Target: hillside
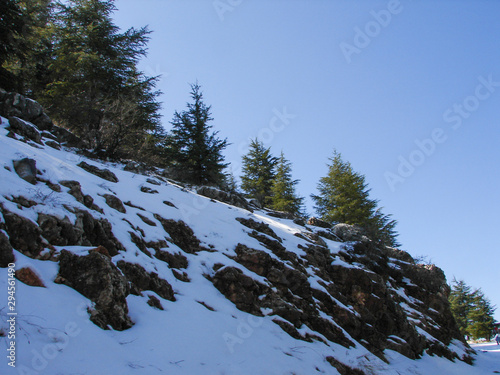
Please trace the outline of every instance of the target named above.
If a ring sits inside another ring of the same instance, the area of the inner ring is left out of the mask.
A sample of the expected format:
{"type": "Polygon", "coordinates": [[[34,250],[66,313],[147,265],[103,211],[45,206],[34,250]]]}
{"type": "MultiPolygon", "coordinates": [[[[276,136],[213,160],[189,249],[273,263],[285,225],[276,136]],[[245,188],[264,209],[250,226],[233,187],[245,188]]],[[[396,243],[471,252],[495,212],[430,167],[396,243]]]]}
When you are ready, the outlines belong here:
{"type": "MultiPolygon", "coordinates": [[[[476,353],[462,340],[446,301],[449,291],[443,271],[433,265],[418,265],[408,253],[390,248],[380,249],[351,226],[340,224],[332,228],[315,219],[306,223],[251,206],[240,197],[208,188],[184,186],[169,179],[163,171],[130,162],[122,164],[91,160],[76,148],[79,140],[62,129],[55,127],[38,104],[15,94],[0,93],[0,160],[0,267],[0,328],[4,337],[15,332],[15,368],[9,367],[5,358],[0,365],[3,374],[430,374],[482,374],[482,370],[472,365],[476,353]],[[10,264],[14,262],[17,275],[14,313],[9,316],[7,292],[10,264]],[[15,316],[15,326],[8,321],[15,316]]],[[[8,350],[10,340],[2,340],[8,350]]]]}

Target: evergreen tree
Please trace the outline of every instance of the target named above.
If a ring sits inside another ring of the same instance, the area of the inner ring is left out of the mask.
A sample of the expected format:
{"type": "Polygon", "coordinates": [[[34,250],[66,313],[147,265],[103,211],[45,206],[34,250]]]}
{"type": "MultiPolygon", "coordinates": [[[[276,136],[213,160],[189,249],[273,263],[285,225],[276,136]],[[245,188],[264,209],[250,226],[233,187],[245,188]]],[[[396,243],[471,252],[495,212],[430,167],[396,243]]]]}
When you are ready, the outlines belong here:
{"type": "Polygon", "coordinates": [[[484,295],[480,288],[474,290],[463,281],[454,280],[449,298],[452,313],[456,321],[461,333],[465,336],[469,336],[474,339],[485,338],[489,340],[494,327],[495,320],[493,316],[496,309],[484,295]]]}
{"type": "Polygon", "coordinates": [[[223,171],[227,165],[221,152],[228,146],[227,139],[220,140],[217,136],[218,132],[211,132],[212,126],[208,123],[214,120],[211,116],[211,106],[207,106],[204,102],[200,87],[197,83],[191,85],[191,93],[192,103],[187,103],[187,110],[180,112],[175,111],[172,123],[173,129],[166,141],[167,156],[170,160],[172,168],[182,175],[184,180],[200,185],[205,184],[221,185],[225,179],[223,171]]]}
{"type": "Polygon", "coordinates": [[[251,141],[249,151],[242,159],[242,164],[241,189],[245,192],[247,197],[256,199],[262,206],[269,206],[273,203],[271,202],[273,181],[275,177],[275,170],[277,163],[277,158],[271,155],[270,148],[265,148],[262,142],[256,139],[251,141]]]}
{"type": "MultiPolygon", "coordinates": [[[[45,105],[53,119],[85,139],[96,152],[104,149],[106,156],[115,156],[118,148],[125,140],[125,134],[133,134],[127,139],[142,143],[148,135],[160,131],[157,112],[159,108],[156,98],[160,93],[153,90],[157,79],[145,77],[136,67],[140,57],[145,55],[149,32],[146,27],[138,30],[132,28],[122,33],[112,20],[111,15],[115,9],[113,0],[70,0],[56,4],[52,28],[54,36],[52,50],[53,60],[50,66],[50,81],[46,90],[39,99],[45,105]]],[[[138,145],[134,144],[129,149],[136,149],[138,145]]]]}
{"type": "Polygon", "coordinates": [[[14,0],[3,0],[0,4],[0,88],[10,91],[16,88],[16,77],[5,65],[12,57],[20,55],[23,51],[23,48],[20,42],[20,36],[22,35],[26,22],[26,18],[22,11],[18,1],[14,0]]]}
{"type": "Polygon", "coordinates": [[[302,208],[304,198],[297,195],[295,188],[299,181],[300,180],[293,180],[291,174],[291,164],[284,156],[283,151],[281,154],[277,162],[276,171],[271,190],[272,195],[271,200],[272,203],[271,208],[278,211],[282,211],[294,214],[295,215],[300,215],[302,208]]]}
{"type": "Polygon", "coordinates": [[[370,199],[368,186],[364,176],[354,171],[350,163],[344,161],[339,153],[334,151],[333,157],[329,159],[331,163],[326,177],[321,178],[318,187],[319,195],[311,195],[315,203],[315,208],[321,219],[330,223],[345,223],[362,227],[370,237],[382,245],[395,247],[399,245],[396,240],[397,234],[394,229],[397,222],[390,219],[390,215],[383,214],[376,200],[370,199]]]}
{"type": "Polygon", "coordinates": [[[45,85],[49,83],[49,74],[48,76],[49,65],[52,61],[52,45],[54,42],[52,24],[54,20],[53,7],[53,0],[18,0],[17,4],[22,20],[22,30],[15,33],[13,39],[16,48],[6,57],[3,67],[11,77],[10,86],[10,90],[24,94],[34,98],[45,89],[45,85]]]}

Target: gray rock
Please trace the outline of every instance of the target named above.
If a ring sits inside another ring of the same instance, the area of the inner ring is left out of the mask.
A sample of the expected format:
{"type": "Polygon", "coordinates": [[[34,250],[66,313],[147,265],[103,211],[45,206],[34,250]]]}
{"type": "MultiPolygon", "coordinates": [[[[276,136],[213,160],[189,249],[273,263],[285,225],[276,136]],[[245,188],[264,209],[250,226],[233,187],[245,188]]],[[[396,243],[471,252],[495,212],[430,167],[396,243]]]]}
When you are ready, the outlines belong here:
{"type": "Polygon", "coordinates": [[[41,134],[36,126],[18,117],[13,116],[9,118],[10,129],[15,133],[32,140],[37,143],[40,143],[41,139],[41,134]]]}
{"type": "Polygon", "coordinates": [[[25,159],[17,160],[13,161],[13,165],[16,172],[21,178],[31,184],[35,185],[37,181],[36,176],[37,170],[36,165],[36,161],[28,158],[23,158],[25,159]]]}
{"type": "Polygon", "coordinates": [[[107,169],[101,169],[95,166],[86,163],[86,162],[83,161],[76,165],[90,173],[95,175],[108,181],[116,183],[118,182],[118,179],[115,174],[107,169]]]}
{"type": "Polygon", "coordinates": [[[120,331],[130,328],[133,324],[128,315],[128,307],[126,298],[130,291],[127,279],[122,274],[118,268],[114,265],[108,257],[98,252],[93,252],[86,256],[77,256],[63,249],[59,259],[59,269],[58,282],[71,287],[95,303],[95,310],[91,314],[91,319],[95,324],[104,329],[108,329],[108,325],[115,329],[120,331]]]}
{"type": "Polygon", "coordinates": [[[126,210],[121,200],[117,197],[111,194],[104,194],[103,196],[105,199],[108,206],[122,213],[126,213],[126,210]]]}

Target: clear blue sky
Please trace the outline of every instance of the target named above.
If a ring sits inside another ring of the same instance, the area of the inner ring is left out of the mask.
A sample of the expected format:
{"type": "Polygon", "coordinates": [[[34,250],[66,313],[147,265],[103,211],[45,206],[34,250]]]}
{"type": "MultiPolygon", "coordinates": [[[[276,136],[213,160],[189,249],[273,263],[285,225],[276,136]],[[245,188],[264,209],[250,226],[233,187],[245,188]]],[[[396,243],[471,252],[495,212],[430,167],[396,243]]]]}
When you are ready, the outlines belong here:
{"type": "MultiPolygon", "coordinates": [[[[500,238],[500,183],[500,1],[438,1],[232,0],[175,0],[118,0],[115,21],[122,28],[148,26],[153,30],[148,56],[140,66],[148,75],[163,74],[159,87],[162,91],[164,123],[167,130],[174,111],[184,109],[189,97],[189,84],[199,80],[207,103],[212,105],[214,129],[233,144],[226,149],[226,159],[238,168],[249,138],[260,136],[277,156],[282,150],[293,165],[294,178],[300,179],[299,192],[303,197],[315,193],[319,178],[326,174],[328,159],[335,147],[366,179],[372,189],[372,197],[380,200],[382,206],[397,219],[402,247],[413,255],[427,255],[444,270],[449,281],[456,277],[483,291],[499,309],[496,316],[500,321],[500,238]]],[[[308,197],[308,209],[312,213],[312,202],[308,197]]]]}

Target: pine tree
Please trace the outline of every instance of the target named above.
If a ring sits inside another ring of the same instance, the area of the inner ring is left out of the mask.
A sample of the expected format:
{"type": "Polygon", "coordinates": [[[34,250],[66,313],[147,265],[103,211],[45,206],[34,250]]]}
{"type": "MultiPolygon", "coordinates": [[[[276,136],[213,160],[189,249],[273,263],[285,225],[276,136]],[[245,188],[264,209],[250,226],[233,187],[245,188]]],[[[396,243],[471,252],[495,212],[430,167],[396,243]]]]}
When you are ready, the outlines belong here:
{"type": "Polygon", "coordinates": [[[245,192],[247,197],[256,199],[262,206],[270,206],[272,202],[271,203],[273,180],[275,177],[275,170],[277,162],[277,158],[271,155],[270,148],[265,148],[262,142],[257,139],[251,140],[249,151],[242,159],[242,164],[241,189],[245,192]]]}
{"type": "Polygon", "coordinates": [[[383,214],[378,205],[378,201],[369,198],[370,190],[364,176],[354,171],[350,163],[344,161],[338,152],[334,151],[329,167],[327,176],[320,179],[318,186],[319,195],[311,195],[315,203],[315,208],[321,219],[330,223],[345,223],[362,227],[371,238],[382,245],[395,247],[399,245],[396,240],[397,234],[394,229],[397,222],[390,219],[390,215],[383,214]]]}
{"type": "Polygon", "coordinates": [[[56,4],[52,29],[54,37],[52,59],[49,72],[50,80],[46,90],[39,99],[47,108],[51,116],[59,124],[72,130],[85,139],[91,148],[98,152],[102,149],[107,156],[115,156],[119,147],[125,142],[127,134],[132,134],[128,139],[135,142],[129,149],[138,149],[137,143],[142,144],[148,135],[160,131],[157,112],[159,108],[156,98],[160,93],[154,91],[156,78],[145,77],[137,68],[138,59],[145,55],[149,32],[147,28],[136,29],[132,28],[122,33],[112,20],[111,16],[115,9],[113,0],[69,0],[56,4]]]}
{"type": "Polygon", "coordinates": [[[180,112],[175,111],[172,123],[173,129],[166,141],[167,155],[169,157],[172,168],[184,176],[184,180],[198,185],[205,184],[221,185],[225,178],[223,171],[227,165],[221,152],[228,146],[227,139],[220,140],[217,136],[218,132],[211,132],[212,126],[208,123],[214,120],[211,116],[211,106],[207,106],[204,102],[200,86],[196,83],[191,85],[191,93],[192,103],[187,103],[187,110],[180,112]]]}
{"type": "Polygon", "coordinates": [[[11,70],[7,67],[5,65],[9,60],[24,53],[24,49],[20,42],[21,41],[20,37],[26,24],[26,18],[17,0],[3,0],[0,4],[0,83],[0,87],[9,91],[16,89],[16,77],[11,70]]]}
{"type": "Polygon", "coordinates": [[[281,154],[277,162],[276,171],[271,190],[272,195],[271,198],[271,208],[277,211],[284,211],[296,215],[300,215],[302,209],[304,198],[297,195],[295,188],[299,181],[300,180],[293,180],[291,174],[292,169],[291,164],[284,156],[283,151],[281,154]]]}
{"type": "Polygon", "coordinates": [[[495,320],[493,316],[496,309],[485,296],[481,289],[474,290],[463,281],[453,280],[452,289],[449,298],[451,310],[462,335],[472,337],[473,339],[486,338],[489,340],[494,327],[495,320]]]}

